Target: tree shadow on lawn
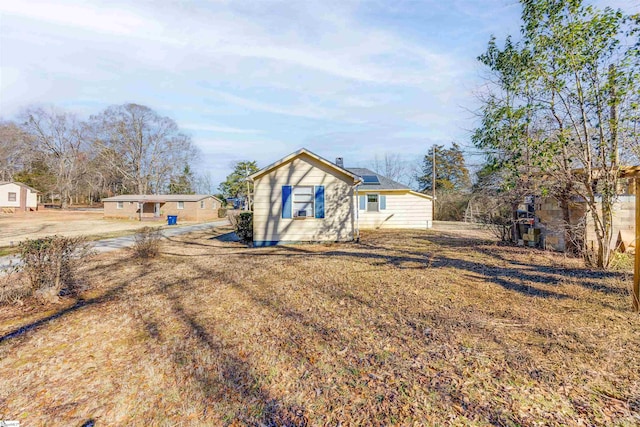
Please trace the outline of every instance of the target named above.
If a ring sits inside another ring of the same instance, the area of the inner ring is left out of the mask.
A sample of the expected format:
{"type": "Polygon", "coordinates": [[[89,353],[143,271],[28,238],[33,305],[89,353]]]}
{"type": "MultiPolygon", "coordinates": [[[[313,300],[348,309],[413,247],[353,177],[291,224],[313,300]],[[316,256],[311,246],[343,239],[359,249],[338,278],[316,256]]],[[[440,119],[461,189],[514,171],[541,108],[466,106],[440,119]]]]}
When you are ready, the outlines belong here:
{"type": "MultiPolygon", "coordinates": [[[[34,321],[30,323],[17,328],[0,336],[0,344],[11,339],[22,336],[31,331],[36,330],[54,320],[61,318],[78,311],[90,307],[98,306],[105,303],[117,300],[128,288],[134,281],[141,279],[153,272],[141,264],[137,274],[131,275],[129,279],[109,289],[101,295],[91,298],[85,299],[81,297],[72,305],[43,318],[34,321]]],[[[89,270],[90,271],[106,268],[115,268],[121,261],[116,261],[106,266],[94,267],[89,270]]]]}
{"type": "MultiPolygon", "coordinates": [[[[236,355],[235,351],[213,332],[211,327],[207,328],[185,309],[177,290],[184,292],[189,290],[190,286],[180,279],[173,282],[160,282],[156,289],[156,294],[165,298],[169,301],[174,317],[191,331],[190,336],[194,337],[215,359],[220,360],[219,369],[195,369],[192,375],[207,398],[213,401],[237,401],[245,412],[236,415],[240,420],[251,423],[255,422],[255,418],[259,418],[259,425],[270,426],[306,426],[308,422],[303,408],[296,406],[288,406],[272,396],[261,386],[258,378],[254,377],[250,364],[236,355]],[[252,414],[246,414],[248,408],[254,409],[252,414]]],[[[161,342],[157,322],[145,320],[145,327],[150,336],[161,342]]],[[[177,369],[184,365],[184,359],[192,357],[192,354],[184,354],[177,350],[172,357],[177,369]]],[[[212,273],[208,273],[205,277],[210,278],[212,273]]],[[[186,353],[193,353],[192,349],[186,353]]]]}
{"type": "Polygon", "coordinates": [[[473,273],[471,277],[481,280],[487,280],[506,289],[534,297],[565,299],[577,299],[572,296],[550,290],[537,287],[537,285],[554,286],[568,279],[573,283],[587,289],[611,295],[625,295],[629,292],[624,288],[604,284],[602,279],[611,278],[625,279],[625,273],[589,269],[552,267],[535,264],[528,264],[512,259],[508,259],[500,253],[500,249],[486,246],[486,241],[447,237],[448,246],[468,250],[468,242],[473,241],[483,247],[476,249],[498,261],[509,263],[515,267],[492,266],[482,262],[471,261],[442,254],[435,248],[425,251],[399,249],[393,246],[376,245],[367,243],[353,243],[344,250],[336,250],[318,251],[305,249],[303,245],[284,245],[275,250],[250,251],[251,256],[295,256],[342,257],[365,260],[368,264],[376,266],[388,265],[401,269],[434,269],[451,267],[473,273]]]}
{"type": "MultiPolygon", "coordinates": [[[[397,381],[389,383],[382,377],[362,375],[367,372],[385,372],[404,365],[407,357],[411,360],[412,355],[426,350],[434,359],[446,359],[456,344],[459,329],[464,329],[465,333],[480,336],[485,340],[491,337],[500,342],[492,329],[481,323],[473,322],[473,315],[459,319],[443,315],[436,310],[426,314],[410,313],[394,316],[386,323],[379,318],[380,311],[389,309],[384,302],[357,297],[352,300],[354,304],[365,306],[371,323],[359,325],[357,318],[347,321],[352,326],[345,329],[327,327],[323,323],[331,324],[331,316],[340,315],[335,313],[322,317],[313,317],[314,307],[307,310],[294,308],[288,299],[289,291],[282,294],[263,287],[262,283],[253,284],[250,278],[237,280],[224,272],[197,266],[198,277],[207,278],[213,277],[239,291],[255,305],[267,309],[275,318],[284,317],[291,323],[287,332],[291,338],[283,348],[296,360],[302,356],[305,360],[305,370],[316,374],[322,379],[324,374],[313,365],[312,356],[317,353],[319,344],[332,354],[334,370],[344,371],[341,378],[355,394],[342,394],[336,397],[332,404],[336,409],[344,405],[351,406],[358,395],[361,402],[371,400],[366,409],[367,413],[378,411],[377,403],[387,399],[394,405],[402,406],[403,401],[411,398],[397,381]],[[400,360],[387,361],[378,359],[383,349],[375,344],[390,341],[397,347],[405,347],[404,352],[409,351],[400,360]],[[361,395],[358,386],[370,382],[369,386],[375,387],[376,382],[383,383],[384,394],[361,395]],[[377,337],[366,343],[371,347],[365,348],[357,336],[361,333],[368,335],[372,333],[377,337]],[[425,329],[436,331],[425,335],[425,329]],[[311,347],[305,345],[310,337],[311,347]]],[[[443,401],[457,401],[455,392],[451,390],[447,382],[450,376],[458,377],[450,372],[439,372],[433,375],[433,371],[416,368],[411,377],[403,380],[416,384],[429,384],[433,392],[438,394],[443,401]]],[[[491,423],[509,419],[509,415],[493,411],[491,405],[467,399],[462,407],[491,423]]],[[[218,349],[203,327],[190,317],[186,320],[212,349],[218,349]]],[[[340,290],[336,292],[326,292],[320,289],[329,299],[336,302],[349,292],[340,286],[340,290]]],[[[176,311],[184,313],[182,306],[178,305],[176,311]]],[[[416,362],[420,366],[425,362],[418,358],[416,362]]],[[[310,384],[302,383],[301,387],[314,387],[310,384]]],[[[238,361],[232,360],[231,367],[238,361]]],[[[359,311],[345,308],[350,312],[359,311]]]]}
{"type": "MultiPolygon", "coordinates": [[[[627,275],[622,272],[609,271],[586,268],[572,268],[548,266],[532,263],[528,263],[505,257],[503,251],[507,248],[517,251],[518,255],[524,254],[531,255],[541,255],[545,252],[539,250],[509,246],[496,246],[495,242],[479,239],[447,235],[443,238],[436,236],[419,236],[415,239],[428,240],[438,245],[466,250],[471,246],[476,250],[496,260],[513,265],[516,268],[493,266],[478,262],[469,261],[440,254],[434,249],[432,266],[436,268],[448,266],[486,275],[495,280],[497,284],[509,289],[511,278],[517,278],[523,282],[525,281],[545,285],[556,285],[560,282],[567,279],[574,279],[574,283],[586,289],[614,295],[627,295],[628,291],[624,288],[605,285],[602,281],[609,278],[624,280],[627,275]]],[[[398,252],[413,256],[424,256],[423,252],[405,250],[387,246],[379,246],[363,243],[365,247],[375,250],[385,250],[398,252]]],[[[532,293],[515,283],[516,290],[532,293]]]]}

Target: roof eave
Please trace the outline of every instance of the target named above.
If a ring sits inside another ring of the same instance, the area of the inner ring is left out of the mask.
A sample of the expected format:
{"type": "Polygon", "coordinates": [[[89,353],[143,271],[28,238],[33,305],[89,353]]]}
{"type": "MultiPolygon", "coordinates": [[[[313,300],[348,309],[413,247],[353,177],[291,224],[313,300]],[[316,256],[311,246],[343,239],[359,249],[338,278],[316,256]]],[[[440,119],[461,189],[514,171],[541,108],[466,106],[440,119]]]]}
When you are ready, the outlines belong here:
{"type": "Polygon", "coordinates": [[[361,180],[360,177],[347,170],[312,152],[305,148],[301,148],[295,152],[273,163],[249,176],[248,178],[253,181],[258,178],[265,175],[271,171],[303,154],[305,154],[341,173],[354,179],[354,184],[361,180]]]}

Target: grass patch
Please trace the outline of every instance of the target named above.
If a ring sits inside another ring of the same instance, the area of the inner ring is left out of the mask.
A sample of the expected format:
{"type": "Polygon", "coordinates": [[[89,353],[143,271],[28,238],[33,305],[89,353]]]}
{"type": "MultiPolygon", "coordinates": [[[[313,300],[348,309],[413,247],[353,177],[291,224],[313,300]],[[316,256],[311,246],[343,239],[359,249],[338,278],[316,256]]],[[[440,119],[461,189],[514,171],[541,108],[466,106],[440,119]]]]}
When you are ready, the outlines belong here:
{"type": "Polygon", "coordinates": [[[109,425],[485,425],[637,425],[640,420],[640,323],[630,311],[630,272],[605,272],[583,269],[579,261],[542,251],[500,246],[454,233],[381,231],[363,233],[361,244],[331,244],[252,249],[204,231],[164,241],[160,256],[141,264],[124,251],[100,255],[82,268],[91,288],[76,299],[66,299],[58,306],[4,306],[0,313],[0,377],[7,379],[0,388],[0,419],[17,419],[31,425],[80,425],[90,419],[109,425]]]}

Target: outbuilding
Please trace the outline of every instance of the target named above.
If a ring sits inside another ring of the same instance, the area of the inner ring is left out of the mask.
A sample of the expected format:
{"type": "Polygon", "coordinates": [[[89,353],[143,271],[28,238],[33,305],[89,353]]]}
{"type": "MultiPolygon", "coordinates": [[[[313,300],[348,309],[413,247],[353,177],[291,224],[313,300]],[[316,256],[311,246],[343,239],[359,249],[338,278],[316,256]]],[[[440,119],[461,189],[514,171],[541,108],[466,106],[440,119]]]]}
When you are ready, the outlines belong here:
{"type": "Polygon", "coordinates": [[[0,211],[7,213],[11,213],[33,211],[37,210],[38,206],[38,191],[31,187],[19,182],[0,182],[0,211]]]}

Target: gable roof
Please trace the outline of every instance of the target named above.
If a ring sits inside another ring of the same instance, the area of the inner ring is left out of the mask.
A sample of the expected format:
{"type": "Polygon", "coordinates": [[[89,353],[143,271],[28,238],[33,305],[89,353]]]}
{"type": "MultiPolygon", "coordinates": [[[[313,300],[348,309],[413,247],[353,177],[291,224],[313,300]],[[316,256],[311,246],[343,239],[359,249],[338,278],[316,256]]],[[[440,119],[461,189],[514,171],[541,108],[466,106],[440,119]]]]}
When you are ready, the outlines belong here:
{"type": "Polygon", "coordinates": [[[304,154],[305,154],[311,157],[325,165],[345,175],[354,179],[354,183],[359,181],[359,177],[355,174],[348,170],[339,166],[332,162],[304,148],[302,148],[297,151],[273,163],[249,176],[249,179],[254,180],[283,165],[304,154]]]}
{"type": "Polygon", "coordinates": [[[10,181],[0,181],[0,186],[6,185],[9,184],[14,184],[19,186],[30,190],[33,192],[39,193],[39,191],[27,185],[20,182],[10,181]]]}
{"type": "Polygon", "coordinates": [[[372,190],[410,190],[409,187],[370,170],[366,168],[356,168],[348,167],[347,169],[356,175],[360,177],[369,176],[374,176],[378,178],[379,183],[369,183],[363,182],[359,188],[364,191],[371,189],[372,190]]]}
{"type": "Polygon", "coordinates": [[[368,183],[362,182],[359,186],[359,191],[363,192],[372,191],[405,191],[413,195],[431,200],[434,198],[430,195],[422,193],[412,190],[407,186],[377,173],[366,168],[353,168],[349,167],[348,170],[361,177],[368,176],[374,176],[378,178],[379,183],[368,183]]]}
{"type": "Polygon", "coordinates": [[[132,202],[162,202],[177,201],[196,202],[211,197],[219,201],[215,196],[198,194],[190,195],[180,195],[173,194],[169,195],[121,195],[102,199],[103,202],[123,202],[127,201],[132,202]]]}

